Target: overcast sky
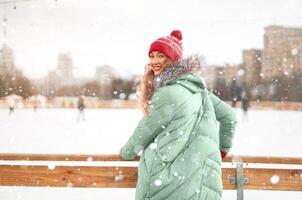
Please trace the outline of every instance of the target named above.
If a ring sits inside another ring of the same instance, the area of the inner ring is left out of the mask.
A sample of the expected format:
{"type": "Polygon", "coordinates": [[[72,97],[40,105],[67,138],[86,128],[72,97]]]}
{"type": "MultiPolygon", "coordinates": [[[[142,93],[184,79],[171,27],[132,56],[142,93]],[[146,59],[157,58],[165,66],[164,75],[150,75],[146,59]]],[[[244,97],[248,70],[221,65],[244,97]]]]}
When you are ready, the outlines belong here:
{"type": "MultiPolygon", "coordinates": [[[[95,71],[95,67],[100,65],[109,64],[123,74],[143,73],[143,67],[148,61],[147,53],[150,43],[159,37],[167,35],[174,29],[180,29],[183,34],[184,56],[196,53],[204,55],[207,64],[240,63],[242,49],[263,48],[263,39],[264,27],[270,25],[279,25],[302,28],[302,0],[296,0],[153,0],[37,0],[17,2],[15,11],[14,4],[5,4],[1,2],[10,0],[0,0],[0,19],[7,15],[7,34],[6,43],[14,49],[16,65],[27,75],[36,78],[46,76],[48,71],[55,68],[57,63],[57,57],[60,52],[69,52],[74,62],[76,76],[92,77],[95,71]]],[[[3,23],[0,36],[1,47],[3,43],[3,23]]]]}

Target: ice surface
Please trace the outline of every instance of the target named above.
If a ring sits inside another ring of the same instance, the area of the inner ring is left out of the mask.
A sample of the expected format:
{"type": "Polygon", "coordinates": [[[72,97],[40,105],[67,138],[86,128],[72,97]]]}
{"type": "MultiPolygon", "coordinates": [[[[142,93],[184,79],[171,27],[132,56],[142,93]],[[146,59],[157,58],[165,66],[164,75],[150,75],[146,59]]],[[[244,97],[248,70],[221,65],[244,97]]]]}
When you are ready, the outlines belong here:
{"type": "MultiPolygon", "coordinates": [[[[66,154],[70,153],[89,154],[118,154],[120,147],[124,145],[129,137],[132,133],[142,114],[141,110],[131,109],[85,109],[86,121],[77,122],[78,111],[75,109],[39,109],[35,113],[33,109],[17,109],[13,115],[8,116],[8,109],[0,109],[0,153],[59,153],[66,154]]],[[[230,154],[248,155],[293,156],[301,157],[302,153],[302,146],[301,148],[302,134],[300,126],[302,116],[302,112],[294,111],[254,110],[249,111],[247,121],[242,121],[242,114],[241,110],[235,109],[238,119],[238,124],[234,142],[234,146],[230,154]]],[[[0,187],[0,199],[11,200],[21,199],[28,200],[50,200],[54,199],[59,200],[67,199],[72,200],[122,199],[127,200],[134,199],[135,189],[72,188],[70,184],[67,188],[44,188],[22,187],[0,187]]],[[[260,199],[272,199],[279,200],[283,199],[294,200],[298,200],[302,199],[302,192],[251,191],[245,191],[245,200],[260,199]]],[[[224,191],[224,200],[232,199],[236,199],[236,191],[224,191]]],[[[49,169],[55,168],[55,164],[50,164],[49,169]]],[[[276,182],[275,178],[271,181],[276,182]]]]}

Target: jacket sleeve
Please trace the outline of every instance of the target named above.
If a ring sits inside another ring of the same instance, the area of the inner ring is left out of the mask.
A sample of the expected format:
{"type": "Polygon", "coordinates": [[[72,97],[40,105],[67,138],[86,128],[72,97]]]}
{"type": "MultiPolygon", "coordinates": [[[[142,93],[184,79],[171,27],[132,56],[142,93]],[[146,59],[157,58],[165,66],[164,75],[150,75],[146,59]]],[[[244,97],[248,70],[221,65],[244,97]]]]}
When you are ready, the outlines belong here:
{"type": "Polygon", "coordinates": [[[235,133],[235,129],[237,122],[236,115],[231,106],[230,106],[221,100],[209,91],[209,95],[214,107],[215,111],[216,118],[219,122],[220,124],[219,135],[220,151],[225,152],[229,152],[233,144],[233,138],[235,133]]]}
{"type": "Polygon", "coordinates": [[[170,95],[166,91],[165,86],[155,92],[151,100],[151,103],[149,107],[149,115],[142,117],[134,131],[133,135],[129,139],[120,152],[122,158],[126,160],[130,160],[134,158],[140,151],[148,146],[153,140],[167,125],[172,119],[172,109],[168,108],[172,104],[170,95]]]}

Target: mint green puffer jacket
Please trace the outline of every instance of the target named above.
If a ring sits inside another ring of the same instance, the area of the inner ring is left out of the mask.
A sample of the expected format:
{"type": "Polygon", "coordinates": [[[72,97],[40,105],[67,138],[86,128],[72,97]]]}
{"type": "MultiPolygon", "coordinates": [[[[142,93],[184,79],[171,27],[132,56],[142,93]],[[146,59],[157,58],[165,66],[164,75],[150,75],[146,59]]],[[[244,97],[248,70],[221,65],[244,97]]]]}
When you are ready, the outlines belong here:
{"type": "Polygon", "coordinates": [[[228,152],[231,147],[236,123],[235,115],[231,107],[226,104],[206,89],[204,82],[200,77],[191,73],[184,73],[177,77],[166,82],[164,86],[158,88],[153,95],[149,109],[149,115],[142,118],[126,145],[121,150],[121,156],[126,160],[131,160],[143,149],[140,160],[138,170],[138,177],[135,200],[220,200],[222,195],[221,164],[221,159],[220,150],[228,152]]]}

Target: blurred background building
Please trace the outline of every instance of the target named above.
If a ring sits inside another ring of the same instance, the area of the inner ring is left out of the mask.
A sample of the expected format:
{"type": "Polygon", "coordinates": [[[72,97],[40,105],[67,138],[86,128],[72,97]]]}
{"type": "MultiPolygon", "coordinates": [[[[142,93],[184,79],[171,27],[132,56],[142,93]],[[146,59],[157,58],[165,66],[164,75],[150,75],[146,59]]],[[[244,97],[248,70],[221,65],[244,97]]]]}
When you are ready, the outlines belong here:
{"type": "MultiPolygon", "coordinates": [[[[278,26],[267,26],[265,28],[263,49],[244,49],[242,52],[242,62],[237,64],[211,65],[202,64],[201,76],[205,78],[208,88],[224,100],[240,101],[242,92],[248,95],[251,100],[288,101],[302,101],[302,28],[298,28],[278,26]]],[[[128,99],[130,95],[135,93],[141,75],[135,75],[126,78],[118,75],[114,68],[109,65],[100,65],[95,68],[95,74],[93,78],[74,77],[74,70],[73,59],[70,53],[62,53],[58,54],[56,68],[48,72],[47,77],[43,78],[30,80],[23,75],[21,71],[16,69],[13,49],[9,47],[6,43],[3,43],[0,52],[0,95],[5,96],[14,93],[26,97],[35,94],[41,94],[50,98],[60,96],[77,96],[81,95],[97,97],[101,100],[121,99],[124,100],[128,99]]]]}
{"type": "Polygon", "coordinates": [[[266,79],[270,79],[279,76],[283,74],[285,75],[289,75],[293,73],[298,73],[302,71],[302,28],[294,28],[278,26],[269,26],[265,28],[264,41],[264,45],[262,59],[262,72],[266,78],[266,79]]]}
{"type": "Polygon", "coordinates": [[[15,74],[15,67],[14,56],[13,49],[11,49],[5,42],[2,46],[2,47],[0,50],[0,75],[3,76],[14,76],[15,74]]]}

